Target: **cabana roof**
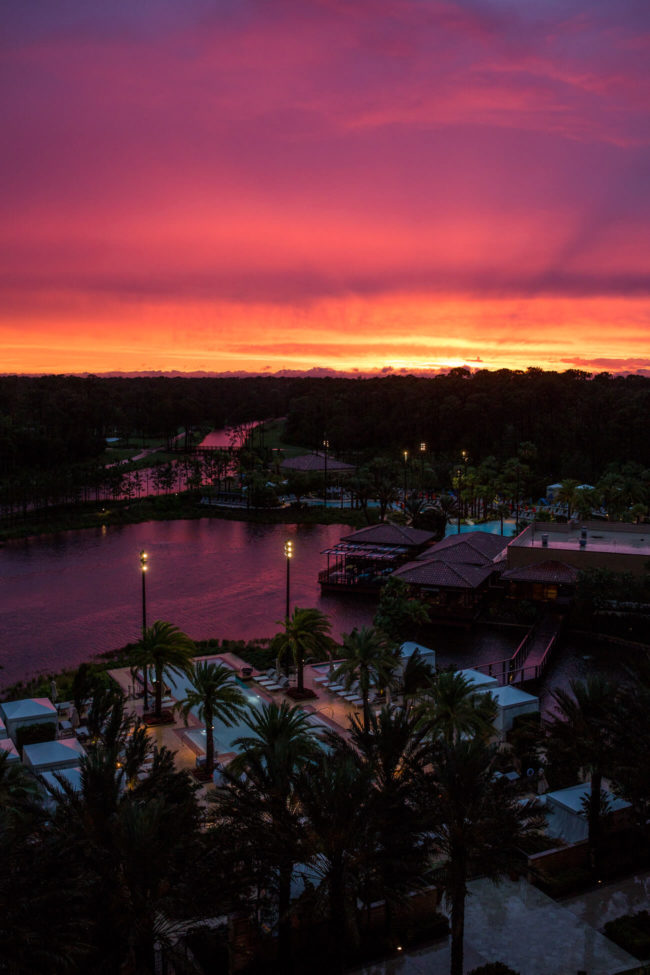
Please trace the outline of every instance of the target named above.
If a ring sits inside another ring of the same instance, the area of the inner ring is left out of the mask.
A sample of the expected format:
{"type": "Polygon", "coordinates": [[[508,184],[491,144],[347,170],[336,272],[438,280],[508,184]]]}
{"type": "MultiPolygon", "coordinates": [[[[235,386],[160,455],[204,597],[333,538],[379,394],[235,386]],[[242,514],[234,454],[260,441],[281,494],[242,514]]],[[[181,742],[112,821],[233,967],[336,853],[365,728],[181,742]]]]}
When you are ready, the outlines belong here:
{"type": "Polygon", "coordinates": [[[57,720],[57,710],[54,704],[47,698],[29,698],[15,701],[4,702],[0,705],[0,709],[4,715],[5,722],[12,722],[17,720],[24,721],[27,719],[42,719],[45,717],[57,720]]]}
{"type": "Polygon", "coordinates": [[[8,738],[0,739],[0,752],[7,754],[9,763],[10,762],[20,761],[20,756],[13,742],[8,738]]]}
{"type": "Polygon", "coordinates": [[[37,743],[24,746],[23,751],[24,763],[35,769],[53,769],[57,766],[62,767],[73,765],[78,765],[80,758],[84,757],[86,753],[80,742],[75,737],[37,743]]]}

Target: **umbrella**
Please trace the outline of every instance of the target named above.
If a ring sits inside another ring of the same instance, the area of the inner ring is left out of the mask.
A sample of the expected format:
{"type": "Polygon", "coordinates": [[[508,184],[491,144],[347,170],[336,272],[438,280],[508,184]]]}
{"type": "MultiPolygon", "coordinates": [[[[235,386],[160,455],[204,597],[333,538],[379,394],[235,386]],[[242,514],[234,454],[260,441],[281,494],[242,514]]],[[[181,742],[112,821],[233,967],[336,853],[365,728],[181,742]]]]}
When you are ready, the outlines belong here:
{"type": "Polygon", "coordinates": [[[53,678],[50,683],[50,699],[52,703],[56,703],[58,692],[56,681],[53,678]]]}

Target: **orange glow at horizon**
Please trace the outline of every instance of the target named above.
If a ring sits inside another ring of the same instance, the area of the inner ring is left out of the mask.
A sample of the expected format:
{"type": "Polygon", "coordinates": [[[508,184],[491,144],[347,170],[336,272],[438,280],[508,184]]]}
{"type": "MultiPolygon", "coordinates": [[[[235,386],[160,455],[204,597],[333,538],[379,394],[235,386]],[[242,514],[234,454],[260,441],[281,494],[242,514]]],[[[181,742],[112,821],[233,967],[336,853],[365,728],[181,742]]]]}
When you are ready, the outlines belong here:
{"type": "Polygon", "coordinates": [[[87,0],[69,0],[64,4],[9,4],[3,13],[1,105],[4,141],[0,171],[0,371],[22,373],[176,371],[439,370],[454,367],[650,372],[650,196],[646,182],[650,164],[650,15],[646,4],[534,0],[358,0],[354,3],[244,0],[160,2],[152,18],[150,4],[88,4],[87,0]]]}

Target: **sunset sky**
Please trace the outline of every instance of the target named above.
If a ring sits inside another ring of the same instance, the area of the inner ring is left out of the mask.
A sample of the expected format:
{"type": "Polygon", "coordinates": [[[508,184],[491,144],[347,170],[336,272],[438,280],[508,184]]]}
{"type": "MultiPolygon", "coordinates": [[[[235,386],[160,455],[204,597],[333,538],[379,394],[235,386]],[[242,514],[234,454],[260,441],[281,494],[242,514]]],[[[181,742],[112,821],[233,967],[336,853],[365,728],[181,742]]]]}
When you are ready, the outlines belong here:
{"type": "Polygon", "coordinates": [[[453,366],[640,371],[650,375],[650,2],[644,0],[4,0],[0,12],[2,147],[0,158],[0,372],[217,371],[437,369],[453,366]]]}

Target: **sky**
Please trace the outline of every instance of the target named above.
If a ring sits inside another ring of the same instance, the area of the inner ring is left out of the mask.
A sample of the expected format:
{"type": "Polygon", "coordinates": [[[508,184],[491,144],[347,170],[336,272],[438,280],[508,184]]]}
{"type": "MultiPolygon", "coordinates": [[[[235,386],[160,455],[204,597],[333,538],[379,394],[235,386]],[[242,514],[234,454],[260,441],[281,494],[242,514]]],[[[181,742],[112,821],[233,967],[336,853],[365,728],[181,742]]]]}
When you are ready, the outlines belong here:
{"type": "Polygon", "coordinates": [[[224,372],[327,369],[368,372],[541,366],[546,369],[650,373],[650,3],[646,0],[110,0],[4,0],[0,9],[0,107],[3,136],[0,158],[0,372],[49,373],[164,370],[224,372]]]}

